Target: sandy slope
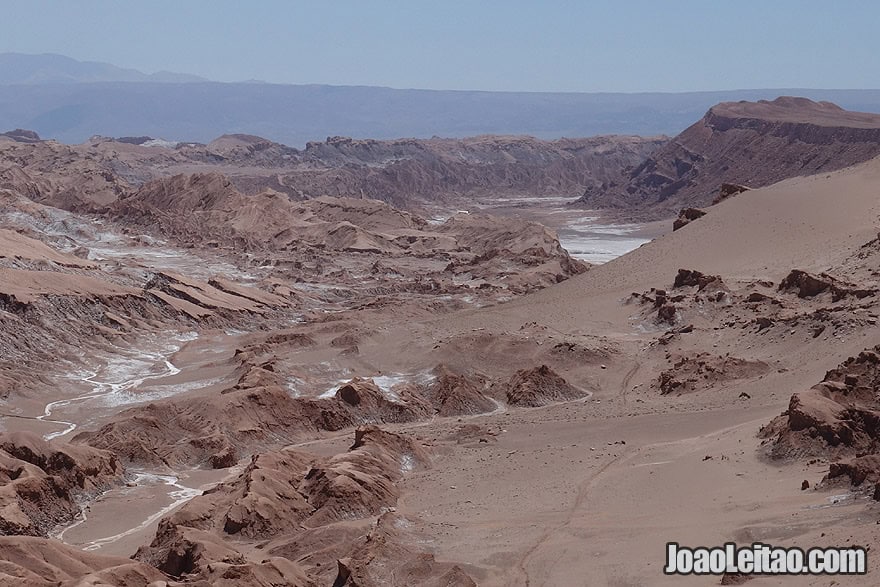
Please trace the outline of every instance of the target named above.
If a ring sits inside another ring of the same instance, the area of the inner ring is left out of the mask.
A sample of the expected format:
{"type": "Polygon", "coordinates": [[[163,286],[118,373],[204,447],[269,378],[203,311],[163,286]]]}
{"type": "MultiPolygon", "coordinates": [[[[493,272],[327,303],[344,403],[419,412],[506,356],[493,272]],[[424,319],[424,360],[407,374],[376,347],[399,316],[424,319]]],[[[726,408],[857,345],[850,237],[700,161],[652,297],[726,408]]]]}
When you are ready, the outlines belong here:
{"type": "MultiPolygon", "coordinates": [[[[461,340],[477,329],[488,339],[508,339],[525,328],[533,344],[558,339],[580,340],[599,335],[620,345],[621,354],[608,360],[609,370],[577,368],[562,372],[576,384],[592,376],[599,387],[593,400],[537,411],[516,411],[482,420],[499,434],[497,444],[452,444],[446,461],[408,481],[401,508],[421,522],[440,559],[462,562],[481,585],[607,585],[714,584],[708,578],[665,578],[661,573],[664,543],[673,539],[690,545],[715,545],[730,540],[806,546],[873,543],[878,536],[871,508],[861,496],[833,506],[831,497],[848,491],[831,486],[800,492],[803,478],[815,485],[827,472],[827,462],[784,464],[766,461],[758,450],[758,429],[786,407],[790,393],[814,385],[828,368],[876,343],[876,330],[870,322],[841,335],[803,336],[803,324],[768,334],[718,327],[707,308],[683,316],[697,327],[664,346],[656,346],[658,331],[636,313],[626,297],[650,286],[669,288],[678,268],[691,268],[722,277],[731,291],[764,280],[777,284],[793,268],[853,276],[852,259],[861,246],[876,238],[880,208],[876,187],[880,181],[880,160],[822,176],[795,179],[738,196],[715,207],[701,220],[565,283],[500,306],[465,313],[430,324],[407,325],[378,338],[376,354],[396,348],[396,340],[461,340]],[[672,353],[704,352],[759,358],[777,368],[773,373],[720,383],[704,392],[661,399],[651,387],[667,350],[672,353]]],[[[792,581],[763,578],[749,584],[829,584],[830,578],[792,581]]],[[[509,362],[528,363],[530,354],[519,351],[509,362]]],[[[861,578],[838,578],[839,584],[866,585],[861,578]]],[[[532,346],[531,357],[541,356],[541,346],[532,346]]],[[[447,352],[422,346],[426,354],[447,352]]],[[[456,428],[452,422],[438,437],[456,428]]]]}
{"type": "Polygon", "coordinates": [[[766,279],[777,282],[794,267],[815,272],[832,270],[859,247],[877,236],[880,207],[876,186],[880,179],[880,161],[875,160],[847,170],[785,181],[765,189],[749,191],[711,208],[711,213],[681,230],[665,235],[645,246],[559,286],[510,303],[494,311],[484,311],[459,321],[486,326],[499,323],[514,323],[527,314],[556,329],[572,331],[606,323],[612,315],[627,311],[616,302],[633,291],[641,291],[647,284],[661,286],[670,282],[679,268],[688,268],[739,280],[766,279]]]}

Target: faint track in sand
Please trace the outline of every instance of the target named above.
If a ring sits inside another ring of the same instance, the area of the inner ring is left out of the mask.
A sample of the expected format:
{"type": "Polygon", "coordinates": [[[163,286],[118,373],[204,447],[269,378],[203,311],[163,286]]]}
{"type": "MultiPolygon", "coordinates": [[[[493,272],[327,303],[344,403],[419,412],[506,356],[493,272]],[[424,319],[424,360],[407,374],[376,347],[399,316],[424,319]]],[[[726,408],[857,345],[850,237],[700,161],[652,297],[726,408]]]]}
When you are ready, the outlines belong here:
{"type": "Polygon", "coordinates": [[[526,568],[529,559],[548,541],[550,537],[567,527],[571,523],[574,514],[583,504],[592,486],[608,469],[626,459],[632,458],[640,449],[635,449],[623,453],[613,458],[604,464],[584,481],[579,487],[574,501],[568,510],[565,521],[552,528],[545,530],[540,537],[520,558],[516,565],[517,569],[524,578],[526,587],[530,587],[531,579],[526,568]]]}
{"type": "Polygon", "coordinates": [[[629,385],[631,380],[641,367],[641,363],[637,361],[635,363],[625,375],[621,383],[621,401],[625,407],[628,403],[627,396],[629,385]]]}
{"type": "MultiPolygon", "coordinates": [[[[678,445],[684,445],[730,433],[740,428],[766,422],[764,417],[757,419],[726,427],[700,435],[673,440],[646,444],[625,451],[607,462],[580,484],[573,503],[568,510],[564,521],[544,531],[535,543],[523,553],[516,564],[516,569],[523,578],[525,587],[531,587],[531,578],[526,568],[529,561],[540,548],[548,542],[551,537],[568,527],[575,518],[575,514],[584,504],[591,490],[600,479],[610,470],[634,459],[645,450],[678,445]]],[[[662,461],[654,464],[665,464],[673,461],[662,461]]],[[[630,372],[634,373],[638,365],[630,372]]]]}

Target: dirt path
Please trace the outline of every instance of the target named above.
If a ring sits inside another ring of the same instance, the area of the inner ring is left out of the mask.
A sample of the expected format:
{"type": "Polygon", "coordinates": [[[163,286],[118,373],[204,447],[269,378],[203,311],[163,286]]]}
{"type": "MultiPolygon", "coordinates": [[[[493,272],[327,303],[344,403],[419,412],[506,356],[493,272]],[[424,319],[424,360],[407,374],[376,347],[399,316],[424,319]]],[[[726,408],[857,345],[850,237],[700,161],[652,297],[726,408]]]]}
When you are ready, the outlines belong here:
{"type": "MultiPolygon", "coordinates": [[[[684,413],[600,418],[590,415],[593,405],[573,403],[532,410],[517,410],[482,420],[487,426],[504,429],[495,444],[446,445],[433,469],[408,477],[398,510],[420,528],[437,559],[460,562],[483,586],[600,585],[615,577],[620,585],[677,584],[662,575],[666,542],[674,540],[693,545],[713,545],[744,536],[776,537],[774,541],[785,545],[798,533],[828,530],[829,520],[849,516],[844,507],[862,507],[857,500],[844,500],[829,509],[829,491],[800,492],[802,478],[822,478],[821,465],[787,467],[764,462],[755,450],[755,433],[781,406],[740,406],[684,413]],[[822,511],[826,518],[792,526],[803,512],[822,511]]],[[[437,421],[423,431],[442,438],[460,423],[437,421]]]]}
{"type": "Polygon", "coordinates": [[[591,487],[604,473],[613,467],[618,465],[630,455],[631,450],[613,458],[603,465],[578,488],[576,497],[569,510],[568,515],[564,521],[552,528],[545,530],[541,536],[523,555],[516,564],[517,570],[522,574],[526,587],[531,587],[531,579],[527,569],[528,562],[552,536],[569,526],[576,513],[587,498],[591,487]]]}

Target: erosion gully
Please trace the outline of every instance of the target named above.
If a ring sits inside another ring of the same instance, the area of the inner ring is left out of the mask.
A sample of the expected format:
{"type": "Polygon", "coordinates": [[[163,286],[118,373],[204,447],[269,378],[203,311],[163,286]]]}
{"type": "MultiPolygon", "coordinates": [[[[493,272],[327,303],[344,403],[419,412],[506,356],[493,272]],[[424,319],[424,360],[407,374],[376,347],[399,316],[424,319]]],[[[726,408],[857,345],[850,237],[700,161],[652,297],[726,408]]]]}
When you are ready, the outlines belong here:
{"type": "MultiPolygon", "coordinates": [[[[25,429],[39,433],[46,441],[68,441],[81,428],[93,429],[128,407],[189,393],[204,393],[228,383],[234,368],[230,359],[245,332],[235,330],[204,332],[182,331],[140,336],[136,341],[95,352],[92,348],[70,363],[70,369],[54,378],[56,393],[43,404],[26,403],[3,425],[6,430],[25,429]],[[19,423],[11,426],[9,420],[17,418],[19,423]]],[[[54,530],[52,537],[86,550],[129,556],[153,534],[160,519],[208,488],[239,473],[240,467],[221,471],[128,469],[126,483],[103,493],[84,506],[74,522],[54,530]]],[[[533,219],[556,229],[563,245],[575,257],[595,263],[602,263],[637,247],[663,231],[661,226],[607,224],[567,205],[569,198],[536,198],[524,197],[477,202],[474,210],[533,219]]],[[[195,276],[205,272],[219,272],[246,282],[255,278],[224,262],[207,263],[189,252],[168,247],[130,246],[122,235],[118,235],[97,220],[89,225],[61,211],[62,218],[52,218],[48,223],[29,217],[5,218],[69,242],[76,235],[73,246],[86,246],[93,260],[127,261],[147,269],[180,271],[195,276]]],[[[395,381],[376,381],[382,389],[392,395],[395,381]]]]}
{"type": "MultiPolygon", "coordinates": [[[[56,386],[67,396],[45,403],[37,431],[47,440],[68,440],[81,428],[95,429],[120,411],[133,406],[189,393],[203,393],[219,388],[229,381],[233,370],[232,356],[240,334],[211,333],[207,336],[185,331],[168,336],[145,336],[130,347],[118,347],[109,352],[83,359],[88,368],[71,373],[56,386]]],[[[86,505],[74,522],[53,532],[55,538],[87,550],[100,550],[108,554],[130,555],[136,547],[145,542],[163,516],[236,471],[176,470],[169,468],[154,470],[128,468],[125,484],[102,494],[86,505]]]]}

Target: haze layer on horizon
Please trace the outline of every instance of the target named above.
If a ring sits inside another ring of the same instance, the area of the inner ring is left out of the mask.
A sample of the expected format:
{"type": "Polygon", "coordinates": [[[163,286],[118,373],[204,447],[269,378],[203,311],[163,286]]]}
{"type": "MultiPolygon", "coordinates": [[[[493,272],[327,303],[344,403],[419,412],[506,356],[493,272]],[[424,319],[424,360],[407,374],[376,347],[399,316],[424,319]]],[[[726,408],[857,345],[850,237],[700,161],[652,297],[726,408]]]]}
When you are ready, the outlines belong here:
{"type": "Polygon", "coordinates": [[[880,69],[864,67],[880,49],[873,27],[880,13],[880,4],[857,1],[842,4],[803,0],[712,2],[688,0],[660,3],[646,0],[581,2],[467,1],[397,3],[391,1],[314,3],[280,0],[244,3],[227,0],[176,2],[123,3],[106,0],[79,3],[45,0],[11,3],[4,7],[5,22],[13,23],[0,39],[0,52],[56,53],[82,60],[107,62],[147,72],[177,71],[220,81],[260,80],[275,83],[388,86],[396,88],[579,92],[674,92],[750,88],[834,88],[863,89],[880,87],[880,69]]]}

